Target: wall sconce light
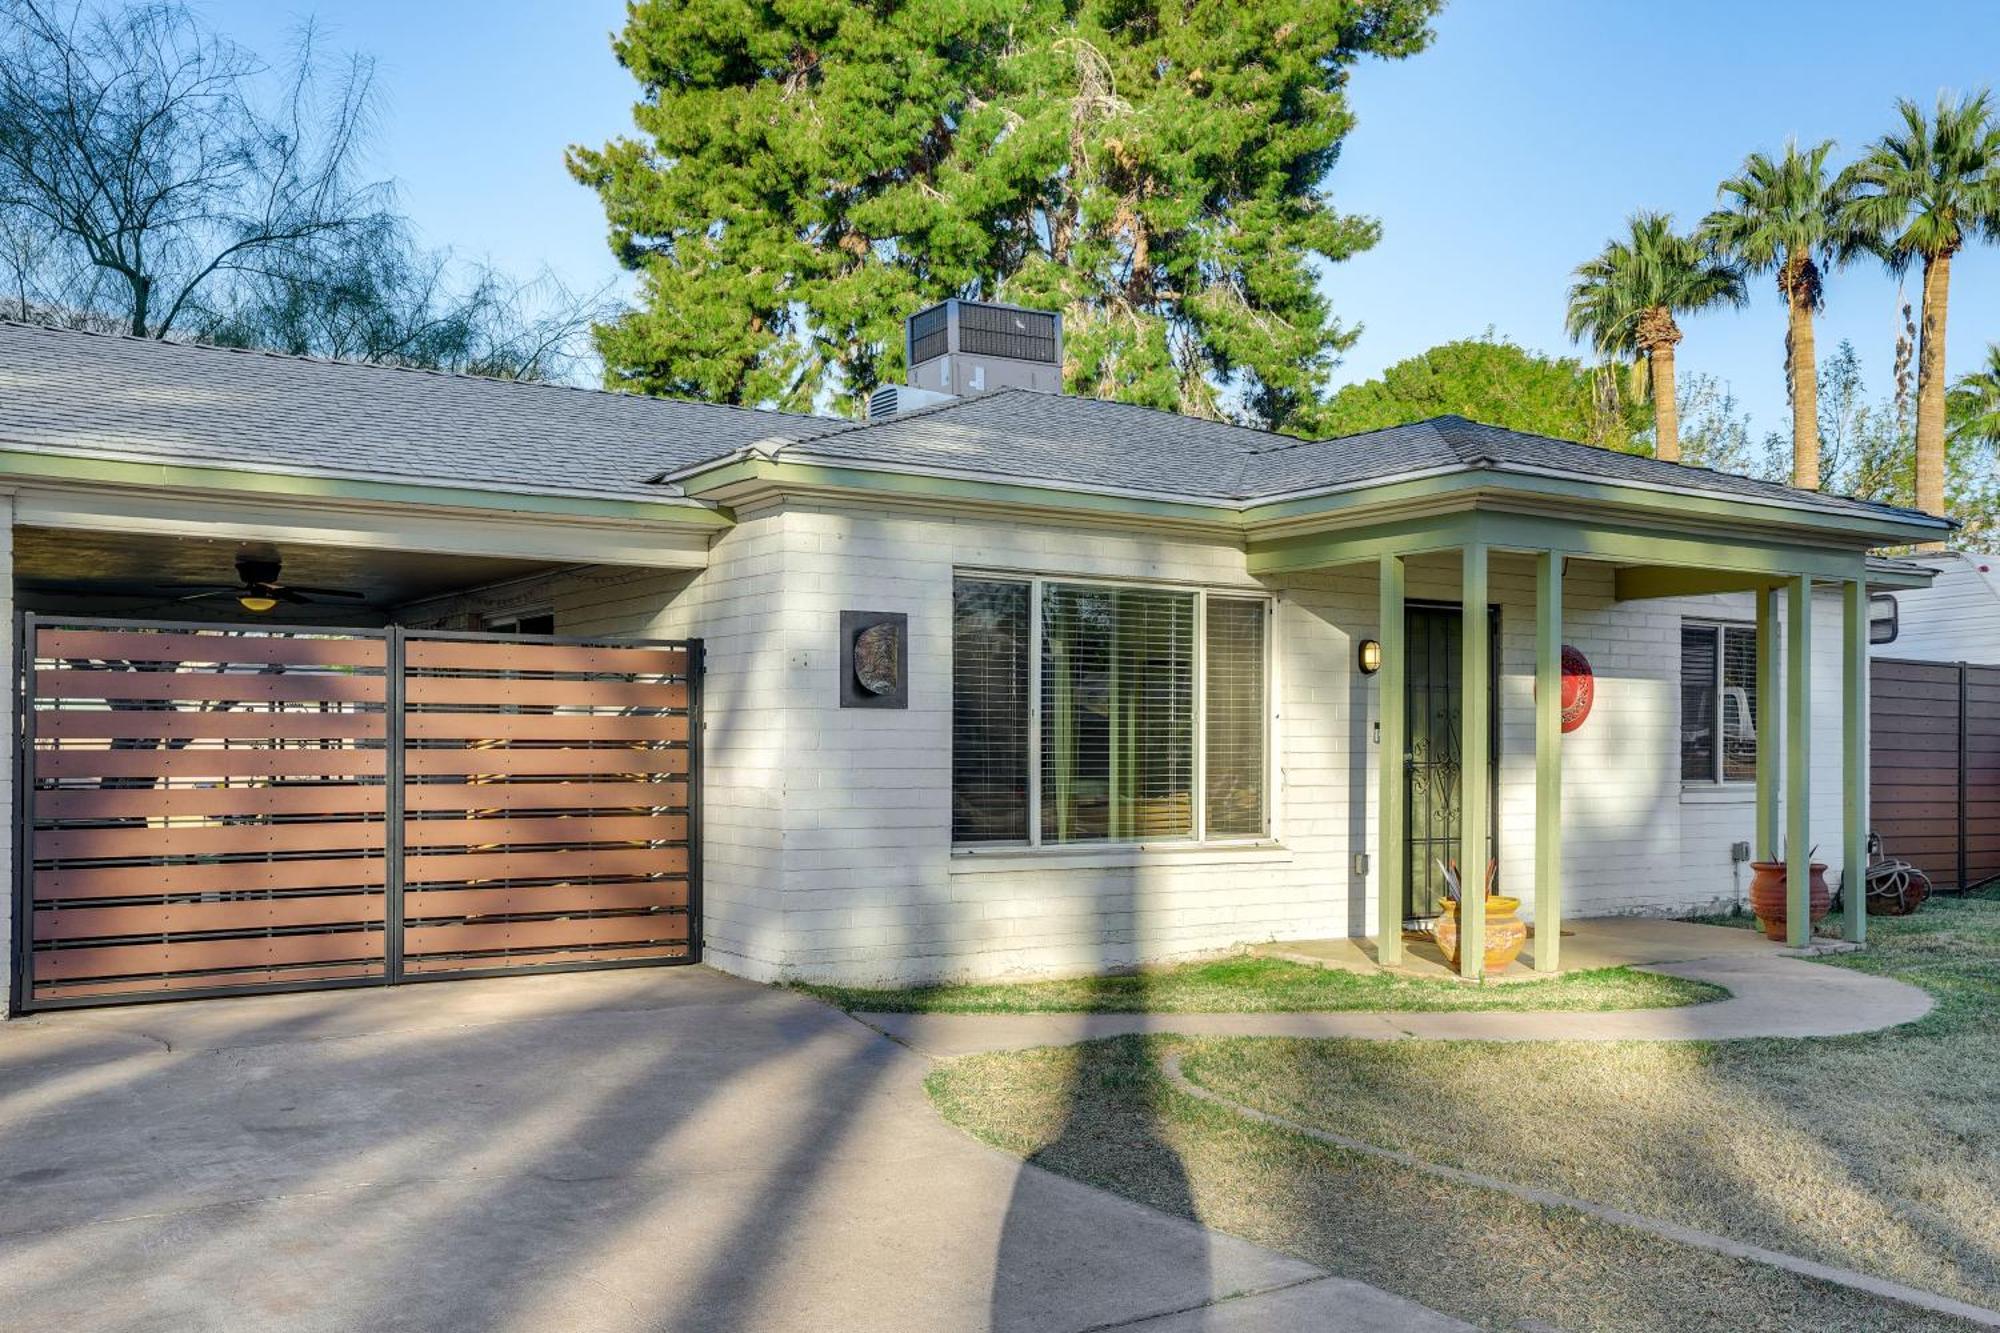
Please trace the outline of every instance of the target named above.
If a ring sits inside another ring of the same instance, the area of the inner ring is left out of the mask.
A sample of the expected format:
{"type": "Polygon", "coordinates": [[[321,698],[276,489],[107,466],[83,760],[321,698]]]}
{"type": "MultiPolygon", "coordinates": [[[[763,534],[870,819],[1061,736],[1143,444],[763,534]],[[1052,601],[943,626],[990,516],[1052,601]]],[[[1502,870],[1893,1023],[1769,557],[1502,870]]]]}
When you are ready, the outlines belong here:
{"type": "Polygon", "coordinates": [[[1359,670],[1365,675],[1372,676],[1379,671],[1383,663],[1383,646],[1378,640],[1366,639],[1359,644],[1358,659],[1359,670]]]}

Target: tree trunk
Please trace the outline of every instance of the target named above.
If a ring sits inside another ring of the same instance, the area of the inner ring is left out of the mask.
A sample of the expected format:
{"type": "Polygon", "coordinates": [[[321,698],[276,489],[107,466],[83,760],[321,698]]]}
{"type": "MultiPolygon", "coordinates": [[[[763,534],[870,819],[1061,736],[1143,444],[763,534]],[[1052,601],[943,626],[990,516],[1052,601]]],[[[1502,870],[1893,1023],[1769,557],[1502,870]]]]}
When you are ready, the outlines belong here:
{"type": "Polygon", "coordinates": [[[1794,453],[1792,484],[1800,489],[1817,490],[1821,486],[1819,425],[1817,415],[1816,353],[1813,314],[1808,293],[1795,286],[1789,294],[1788,363],[1793,413],[1794,453]]]}
{"type": "Polygon", "coordinates": [[[1656,441],[1656,457],[1664,461],[1679,463],[1681,457],[1675,389],[1674,342],[1669,339],[1662,339],[1651,347],[1648,354],[1650,389],[1653,400],[1656,441]]]}
{"type": "Polygon", "coordinates": [[[149,312],[151,289],[151,279],[144,277],[131,278],[132,297],[130,331],[131,336],[143,338],[148,336],[149,312]]]}
{"type": "MultiPolygon", "coordinates": [[[[1919,346],[1915,454],[1915,499],[1918,510],[1944,517],[1946,387],[1945,382],[1945,358],[1950,252],[1927,258],[1924,269],[1920,341],[1919,346]]],[[[1924,549],[1943,549],[1943,541],[1927,543],[1924,549]]]]}

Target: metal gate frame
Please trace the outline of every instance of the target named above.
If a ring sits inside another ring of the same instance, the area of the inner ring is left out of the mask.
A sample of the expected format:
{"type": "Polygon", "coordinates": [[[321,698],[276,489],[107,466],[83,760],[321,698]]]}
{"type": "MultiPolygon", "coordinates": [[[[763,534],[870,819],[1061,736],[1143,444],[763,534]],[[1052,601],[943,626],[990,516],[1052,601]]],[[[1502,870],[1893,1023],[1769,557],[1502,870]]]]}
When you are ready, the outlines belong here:
{"type": "Polygon", "coordinates": [[[12,974],[7,1001],[9,1014],[292,992],[365,988],[502,976],[689,965],[702,961],[702,749],[705,683],[705,647],[702,639],[664,640],[582,636],[533,636],[451,631],[213,621],[183,621],[51,615],[24,612],[17,615],[13,691],[15,710],[12,875],[12,974]],[[33,868],[36,717],[34,675],[38,629],[51,626],[93,630],[128,630],[210,634],[259,630],[385,641],[385,800],[384,967],[382,976],[235,984],[127,994],[36,998],[32,993],[34,903],[33,868]],[[408,974],[404,968],[408,686],[407,645],[413,640],[594,648],[656,648],[686,651],[687,718],[685,820],[687,941],[682,956],[518,965],[408,974]]]}

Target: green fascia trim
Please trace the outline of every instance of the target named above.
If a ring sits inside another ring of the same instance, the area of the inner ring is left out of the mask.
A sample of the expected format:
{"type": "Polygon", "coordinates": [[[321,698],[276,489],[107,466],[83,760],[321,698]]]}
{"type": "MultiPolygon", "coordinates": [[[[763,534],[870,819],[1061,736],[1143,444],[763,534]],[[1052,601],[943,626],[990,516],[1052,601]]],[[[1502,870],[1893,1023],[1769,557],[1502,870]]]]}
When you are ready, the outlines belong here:
{"type": "MultiPolygon", "coordinates": [[[[1595,503],[1625,509],[1641,522],[1650,517],[1694,524],[1728,524],[1737,530],[1756,522],[1826,534],[1829,540],[1890,545],[1935,538],[1937,528],[1918,522],[1761,505],[1721,496],[1655,491],[1636,487],[1502,471],[1468,470],[1396,481],[1274,503],[1243,506],[1113,494],[765,457],[739,457],[687,475],[679,480],[687,495],[732,501],[755,491],[828,490],[956,504],[979,504],[1180,522],[1231,529],[1274,550],[1283,543],[1324,538],[1340,541],[1378,527],[1260,537],[1259,528],[1424,503],[1452,502],[1499,494],[1570,505],[1595,503]]],[[[1725,544],[1732,549],[1793,550],[1781,540],[1739,539],[1732,534],[1725,544]]],[[[1381,553],[1376,547],[1353,556],[1359,562],[1381,553]]]]}
{"type": "Polygon", "coordinates": [[[1930,524],[1881,516],[1867,516],[1761,504],[1753,500],[1703,493],[1659,491],[1616,483],[1541,476],[1537,474],[1480,469],[1367,486],[1348,491],[1252,506],[1241,511],[1244,522],[1251,527],[1363,508],[1439,499],[1471,492],[1505,492],[1567,502],[1595,502],[1688,520],[1713,519],[1740,526],[1751,515],[1784,526],[1812,528],[1844,536],[1860,534],[1877,538],[1880,545],[1936,539],[1942,530],[1930,524]]]}
{"type": "Polygon", "coordinates": [[[1778,576],[1684,567],[1635,566],[1616,569],[1614,575],[1614,598],[1620,602],[1658,598],[1762,591],[1777,586],[1783,581],[1778,576]]]}
{"type": "Polygon", "coordinates": [[[1596,502],[1684,520],[1709,519],[1741,525],[1749,515],[1842,537],[1867,536],[1888,544],[1936,535],[1926,524],[1760,506],[1724,497],[1656,492],[1639,488],[1507,472],[1466,471],[1375,485],[1267,505],[1236,506],[1111,494],[780,459],[739,458],[684,477],[681,484],[689,495],[726,497],[728,492],[742,487],[839,489],[941,501],[1080,510],[1101,514],[1171,519],[1236,528],[1250,534],[1273,523],[1496,491],[1568,502],[1596,502]]]}
{"type": "Polygon", "coordinates": [[[1372,561],[1384,554],[1412,555],[1460,549],[1475,544],[1505,551],[1550,551],[1584,558],[1789,577],[1802,575],[1830,579],[1859,578],[1864,564],[1864,554],[1745,538],[1725,540],[1681,535],[1635,524],[1611,521],[1586,523],[1552,517],[1474,510],[1368,525],[1332,533],[1305,534],[1249,545],[1248,568],[1253,574],[1273,574],[1372,561]]]}
{"type": "Polygon", "coordinates": [[[1870,569],[1865,576],[1869,590],[1883,590],[1928,589],[1934,585],[1934,573],[1929,571],[1921,573],[1892,570],[1870,569]]]}
{"type": "Polygon", "coordinates": [[[361,480],[292,473],[271,473],[216,467],[101,459],[69,455],[0,450],[0,477],[192,490],[241,492],[247,494],[517,512],[555,516],[648,521],[711,529],[729,527],[733,521],[728,515],[706,507],[645,501],[513,492],[444,485],[361,480]]]}
{"type": "Polygon", "coordinates": [[[1148,518],[1241,528],[1241,512],[1226,506],[1040,487],[772,459],[740,459],[684,477],[680,485],[691,496],[735,500],[734,492],[745,487],[776,490],[841,490],[862,492],[872,498],[882,497],[1067,510],[1130,518],[1148,518]]]}

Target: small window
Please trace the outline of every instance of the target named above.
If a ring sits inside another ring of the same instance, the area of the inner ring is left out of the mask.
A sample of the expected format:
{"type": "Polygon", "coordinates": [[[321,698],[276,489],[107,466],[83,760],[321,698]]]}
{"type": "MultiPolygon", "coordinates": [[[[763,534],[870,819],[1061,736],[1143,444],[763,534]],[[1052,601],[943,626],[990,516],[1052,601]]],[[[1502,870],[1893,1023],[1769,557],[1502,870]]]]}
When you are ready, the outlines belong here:
{"type": "Polygon", "coordinates": [[[1684,783],[1747,783],[1755,781],[1757,746],[1757,662],[1755,630],[1746,626],[1686,623],[1681,630],[1681,770],[1684,783]]]}
{"type": "Polygon", "coordinates": [[[502,618],[485,621],[485,632],[498,634],[528,637],[539,636],[553,636],[555,632],[555,615],[551,612],[536,612],[515,614],[502,618]]]}

